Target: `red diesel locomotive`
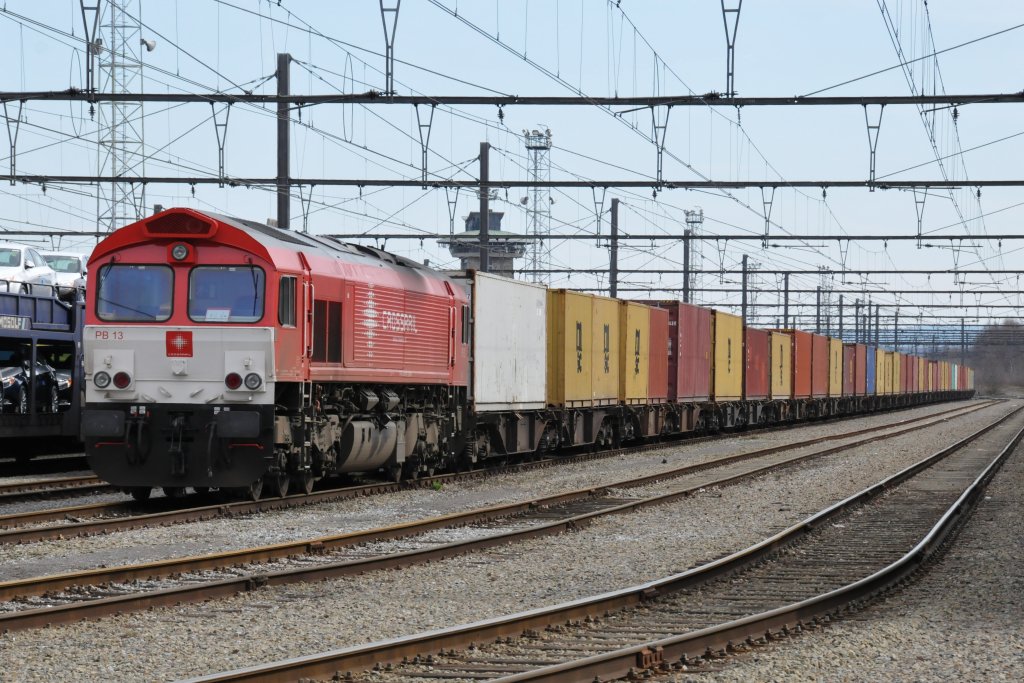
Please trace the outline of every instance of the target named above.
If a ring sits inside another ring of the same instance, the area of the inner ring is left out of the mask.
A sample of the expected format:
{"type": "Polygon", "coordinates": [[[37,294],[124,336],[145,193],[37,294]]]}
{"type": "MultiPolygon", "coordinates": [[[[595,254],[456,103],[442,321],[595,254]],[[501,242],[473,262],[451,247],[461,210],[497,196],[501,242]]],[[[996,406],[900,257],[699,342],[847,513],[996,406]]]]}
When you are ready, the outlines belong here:
{"type": "Polygon", "coordinates": [[[430,469],[464,449],[456,422],[466,400],[468,343],[464,331],[469,313],[466,291],[441,273],[383,251],[271,228],[257,223],[186,209],[170,209],[115,232],[96,247],[88,266],[95,284],[89,288],[85,333],[86,404],[82,429],[90,466],[101,477],[145,499],[155,485],[176,496],[187,487],[233,489],[257,498],[265,485],[273,495],[284,495],[290,487],[309,492],[315,479],[330,473],[384,469],[396,477],[430,469]]]}

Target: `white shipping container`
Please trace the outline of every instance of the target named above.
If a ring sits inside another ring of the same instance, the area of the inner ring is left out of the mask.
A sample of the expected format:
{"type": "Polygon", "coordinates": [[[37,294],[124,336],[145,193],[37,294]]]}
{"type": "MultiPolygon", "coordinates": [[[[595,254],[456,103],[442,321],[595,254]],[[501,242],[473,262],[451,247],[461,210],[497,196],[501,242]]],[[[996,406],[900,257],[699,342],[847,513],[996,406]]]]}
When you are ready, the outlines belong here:
{"type": "Polygon", "coordinates": [[[547,339],[546,286],[514,280],[486,273],[476,273],[473,289],[474,346],[473,385],[474,403],[477,412],[546,408],[547,339]]]}

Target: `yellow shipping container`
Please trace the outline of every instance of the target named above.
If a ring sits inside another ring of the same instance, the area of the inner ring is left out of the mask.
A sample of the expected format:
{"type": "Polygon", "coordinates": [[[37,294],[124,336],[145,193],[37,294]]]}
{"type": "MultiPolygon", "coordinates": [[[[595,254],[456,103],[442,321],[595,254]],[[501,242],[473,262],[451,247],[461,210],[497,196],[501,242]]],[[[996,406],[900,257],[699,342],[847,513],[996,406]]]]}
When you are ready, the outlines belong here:
{"type": "Polygon", "coordinates": [[[893,352],[887,351],[884,354],[884,365],[883,369],[885,394],[890,395],[893,393],[893,352]]]}
{"type": "Polygon", "coordinates": [[[743,396],[744,365],[743,328],[741,317],[714,310],[712,321],[712,336],[714,348],[714,363],[712,368],[713,380],[713,393],[712,400],[721,401],[740,400],[743,396]]]}
{"type": "Polygon", "coordinates": [[[927,367],[927,362],[925,358],[919,357],[917,361],[918,363],[918,377],[917,388],[919,393],[926,393],[928,390],[927,367]]]}
{"type": "Polygon", "coordinates": [[[572,406],[579,407],[592,405],[593,397],[591,380],[593,348],[592,344],[593,296],[564,289],[553,289],[548,291],[548,404],[555,406],[572,406]]]}
{"type": "Polygon", "coordinates": [[[792,397],[792,339],[790,335],[778,332],[770,332],[770,373],[771,377],[770,394],[771,399],[788,399],[792,397]]]}
{"type": "Polygon", "coordinates": [[[620,367],[619,400],[627,404],[646,403],[648,398],[648,376],[650,365],[650,309],[644,305],[628,302],[619,302],[620,322],[620,367]]]}
{"type": "Polygon", "coordinates": [[[902,354],[898,352],[893,352],[893,362],[892,366],[893,378],[893,393],[899,394],[904,393],[904,389],[902,381],[902,354]]]}
{"type": "Polygon", "coordinates": [[[829,396],[834,397],[840,397],[842,394],[843,372],[843,345],[841,339],[829,338],[829,396]]]}
{"type": "Polygon", "coordinates": [[[592,374],[591,381],[593,405],[613,405],[619,402],[620,323],[619,318],[619,300],[595,295],[592,299],[593,312],[592,343],[593,352],[592,359],[592,374]]]}

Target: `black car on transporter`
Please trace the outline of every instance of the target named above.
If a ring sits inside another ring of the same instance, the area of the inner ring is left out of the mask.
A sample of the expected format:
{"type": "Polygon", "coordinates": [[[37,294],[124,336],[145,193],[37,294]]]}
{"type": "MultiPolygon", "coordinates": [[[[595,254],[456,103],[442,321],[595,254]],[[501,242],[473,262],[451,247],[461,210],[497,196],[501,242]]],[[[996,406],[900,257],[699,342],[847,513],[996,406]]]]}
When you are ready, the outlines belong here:
{"type": "MultiPolygon", "coordinates": [[[[28,413],[31,393],[30,386],[31,379],[30,364],[19,350],[0,349],[0,407],[4,413],[28,413]]],[[[35,371],[36,393],[36,410],[42,412],[55,413],[60,410],[60,379],[57,372],[47,364],[37,361],[35,371]]]]}

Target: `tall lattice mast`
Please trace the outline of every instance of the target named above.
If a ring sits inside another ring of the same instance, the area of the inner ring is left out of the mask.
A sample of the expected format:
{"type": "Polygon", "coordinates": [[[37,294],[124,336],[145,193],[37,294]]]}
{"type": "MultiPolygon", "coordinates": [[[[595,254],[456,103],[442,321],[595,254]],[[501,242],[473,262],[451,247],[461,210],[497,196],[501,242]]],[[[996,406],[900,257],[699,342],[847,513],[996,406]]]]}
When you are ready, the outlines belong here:
{"type": "MultiPolygon", "coordinates": [[[[688,274],[689,280],[688,286],[691,293],[691,301],[697,301],[693,294],[699,291],[700,282],[695,271],[703,268],[702,244],[703,240],[695,239],[690,241],[690,253],[689,258],[690,270],[688,274]]],[[[698,206],[691,210],[684,210],[685,220],[687,227],[687,232],[694,236],[701,235],[704,218],[702,207],[698,206]]]]}
{"type": "MultiPolygon", "coordinates": [[[[143,102],[113,101],[98,106],[98,175],[117,178],[110,185],[97,184],[97,227],[99,231],[111,231],[141,218],[146,205],[144,184],[131,180],[145,175],[143,102]]],[[[141,0],[107,0],[104,13],[101,5],[100,32],[108,47],[98,49],[99,77],[98,91],[115,94],[141,92],[142,64],[140,47],[152,52],[156,42],[141,39],[141,0]]]]}
{"type": "Polygon", "coordinates": [[[531,131],[523,130],[527,150],[530,157],[530,180],[536,184],[531,187],[527,196],[521,201],[528,206],[527,234],[534,237],[529,246],[527,256],[527,269],[532,271],[532,280],[539,283],[549,281],[548,274],[536,272],[551,266],[550,228],[551,222],[551,205],[553,201],[550,195],[550,188],[541,184],[550,182],[550,152],[552,144],[552,132],[547,128],[543,133],[535,129],[531,131]]]}

